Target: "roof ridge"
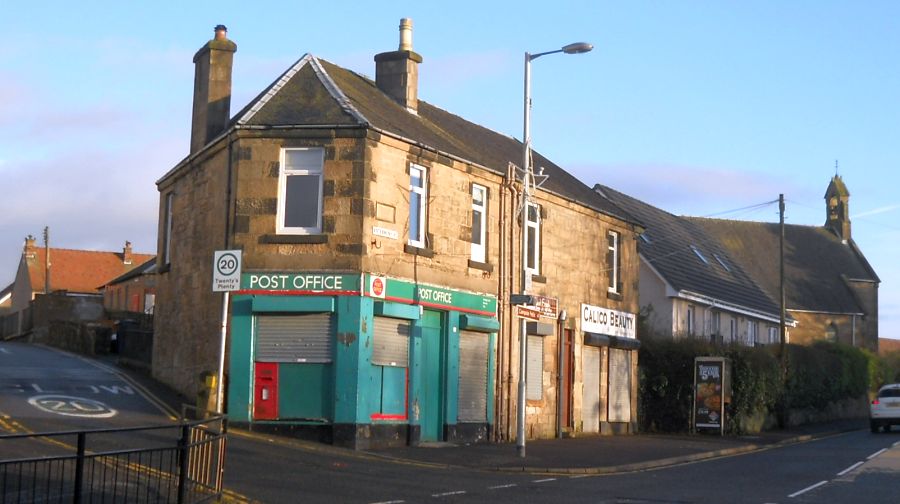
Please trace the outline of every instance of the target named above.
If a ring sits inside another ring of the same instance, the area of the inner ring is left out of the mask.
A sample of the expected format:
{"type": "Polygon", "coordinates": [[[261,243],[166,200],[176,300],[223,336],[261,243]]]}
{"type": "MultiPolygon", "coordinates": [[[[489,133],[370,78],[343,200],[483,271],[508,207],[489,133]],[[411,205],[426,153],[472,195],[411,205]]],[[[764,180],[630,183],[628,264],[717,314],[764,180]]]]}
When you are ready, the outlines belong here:
{"type": "Polygon", "coordinates": [[[245,124],[283,88],[291,79],[294,75],[298,72],[310,61],[314,58],[311,53],[306,53],[277,79],[274,84],[260,97],[250,107],[235,123],[241,125],[245,124]]]}
{"type": "Polygon", "coordinates": [[[352,104],[350,100],[337,85],[317,58],[311,55],[311,66],[325,88],[338,103],[343,110],[355,118],[361,125],[368,126],[371,124],[365,116],[357,109],[352,104]]]}
{"type": "MultiPolygon", "coordinates": [[[[50,247],[49,249],[52,251],[58,251],[77,252],[99,254],[116,254],[120,255],[123,254],[123,251],[103,250],[96,250],[76,249],[61,247],[50,247]]],[[[132,252],[132,256],[154,256],[154,253],[132,252]]],[[[36,246],[35,249],[37,251],[44,251],[45,247],[40,246],[36,246]]]]}

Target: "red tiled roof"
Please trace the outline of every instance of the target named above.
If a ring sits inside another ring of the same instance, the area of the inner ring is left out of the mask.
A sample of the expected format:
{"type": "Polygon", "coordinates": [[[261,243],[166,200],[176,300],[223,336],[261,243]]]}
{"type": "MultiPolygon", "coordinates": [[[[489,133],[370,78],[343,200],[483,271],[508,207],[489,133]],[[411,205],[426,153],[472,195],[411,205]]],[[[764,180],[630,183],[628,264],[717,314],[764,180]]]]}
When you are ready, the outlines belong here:
{"type": "MultiPolygon", "coordinates": [[[[132,253],[131,264],[124,264],[122,252],[107,252],[50,248],[50,291],[64,290],[77,293],[99,293],[101,287],[111,280],[140,265],[152,258],[153,254],[144,254],[132,253]]],[[[35,259],[28,261],[28,268],[32,289],[42,291],[44,287],[45,277],[45,248],[35,248],[35,259]]]]}
{"type": "Polygon", "coordinates": [[[889,353],[900,352],[900,340],[896,339],[884,338],[879,338],[878,342],[879,346],[879,354],[883,355],[889,353]]]}

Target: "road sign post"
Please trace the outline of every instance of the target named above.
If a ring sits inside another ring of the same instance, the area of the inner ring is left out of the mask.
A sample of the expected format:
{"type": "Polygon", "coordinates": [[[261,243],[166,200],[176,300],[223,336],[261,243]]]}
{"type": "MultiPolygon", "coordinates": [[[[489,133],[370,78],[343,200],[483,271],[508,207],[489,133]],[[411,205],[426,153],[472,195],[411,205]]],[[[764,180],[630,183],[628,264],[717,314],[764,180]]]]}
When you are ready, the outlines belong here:
{"type": "Polygon", "coordinates": [[[216,413],[223,413],[224,377],[224,363],[228,324],[228,315],[230,292],[240,289],[242,250],[222,250],[214,252],[212,291],[217,292],[224,292],[222,310],[219,362],[216,386],[216,413]]]}

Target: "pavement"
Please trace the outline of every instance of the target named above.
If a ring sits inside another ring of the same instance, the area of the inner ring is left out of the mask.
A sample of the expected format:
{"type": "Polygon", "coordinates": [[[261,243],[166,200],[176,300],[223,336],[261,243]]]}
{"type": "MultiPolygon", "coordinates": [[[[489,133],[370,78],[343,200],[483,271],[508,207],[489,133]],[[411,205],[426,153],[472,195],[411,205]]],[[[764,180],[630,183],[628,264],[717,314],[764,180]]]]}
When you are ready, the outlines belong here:
{"type": "MultiPolygon", "coordinates": [[[[529,440],[526,444],[526,458],[518,457],[515,443],[487,443],[471,444],[427,443],[422,445],[359,451],[291,438],[230,428],[228,435],[283,444],[295,449],[343,457],[375,459],[422,466],[466,468],[480,470],[545,474],[609,474],[639,471],[775,448],[781,446],[868,428],[868,419],[855,419],[801,426],[787,430],[770,431],[746,436],[707,434],[642,434],[609,436],[585,435],[560,439],[529,440]]],[[[108,365],[116,366],[119,371],[142,385],[161,401],[178,412],[187,399],[149,377],[146,373],[119,366],[114,356],[104,356],[96,359],[108,365]]]]}

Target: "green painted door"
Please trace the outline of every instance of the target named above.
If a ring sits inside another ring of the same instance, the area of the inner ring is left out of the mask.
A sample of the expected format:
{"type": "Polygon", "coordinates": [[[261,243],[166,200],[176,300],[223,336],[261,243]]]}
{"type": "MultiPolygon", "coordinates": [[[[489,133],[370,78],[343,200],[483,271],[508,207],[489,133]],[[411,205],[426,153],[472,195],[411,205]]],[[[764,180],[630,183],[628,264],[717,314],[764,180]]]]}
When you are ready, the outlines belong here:
{"type": "Polygon", "coordinates": [[[440,312],[425,311],[418,323],[421,329],[422,351],[423,364],[422,369],[422,380],[420,404],[421,441],[438,441],[442,439],[443,416],[443,375],[442,329],[441,327],[442,317],[440,312]]]}

